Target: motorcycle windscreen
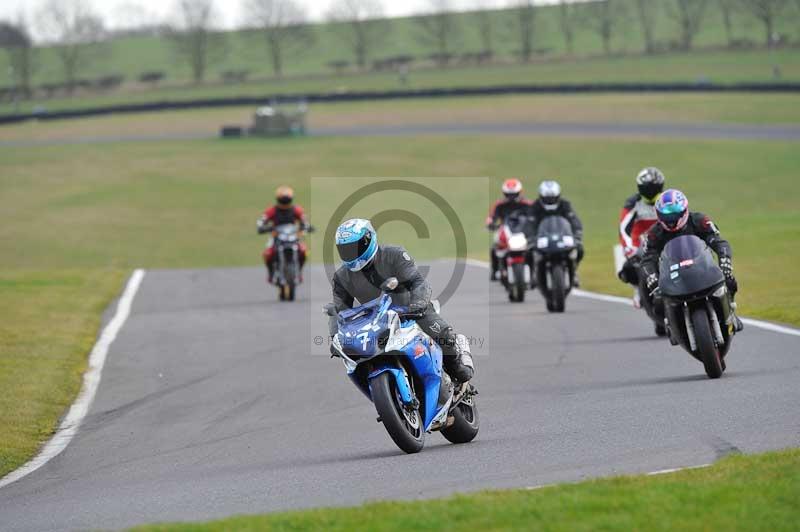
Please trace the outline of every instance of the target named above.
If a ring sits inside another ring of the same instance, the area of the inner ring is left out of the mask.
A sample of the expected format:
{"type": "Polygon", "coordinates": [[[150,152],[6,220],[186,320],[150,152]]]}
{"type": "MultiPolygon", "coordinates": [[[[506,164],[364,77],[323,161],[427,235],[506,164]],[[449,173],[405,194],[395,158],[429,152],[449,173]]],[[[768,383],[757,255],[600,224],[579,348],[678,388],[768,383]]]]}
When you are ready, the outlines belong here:
{"type": "Polygon", "coordinates": [[[512,233],[523,233],[529,240],[532,236],[533,230],[532,224],[530,219],[523,211],[517,210],[508,215],[505,221],[506,224],[512,233]]]}
{"type": "Polygon", "coordinates": [[[574,247],[574,241],[572,229],[568,220],[562,216],[552,215],[542,219],[538,226],[537,235],[537,249],[541,252],[554,253],[568,251],[574,247]]]}
{"type": "Polygon", "coordinates": [[[278,239],[291,241],[297,239],[298,230],[296,224],[280,224],[275,229],[278,239]]]}
{"type": "Polygon", "coordinates": [[[688,296],[705,291],[724,281],[724,275],[717,265],[711,250],[704,241],[693,235],[683,235],[668,242],[661,254],[659,266],[659,286],[663,295],[674,297],[688,296]]]}

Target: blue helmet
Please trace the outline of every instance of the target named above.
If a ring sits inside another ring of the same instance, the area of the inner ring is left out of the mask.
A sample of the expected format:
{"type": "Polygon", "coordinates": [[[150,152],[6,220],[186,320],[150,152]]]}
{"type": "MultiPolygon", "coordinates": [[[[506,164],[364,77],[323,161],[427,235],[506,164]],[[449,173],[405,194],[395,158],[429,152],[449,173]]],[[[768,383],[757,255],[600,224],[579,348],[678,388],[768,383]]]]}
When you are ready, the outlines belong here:
{"type": "Polygon", "coordinates": [[[669,189],[660,195],[655,205],[656,212],[659,223],[668,231],[672,232],[676,232],[682,229],[686,224],[689,217],[688,200],[684,194],[679,190],[675,189],[669,189]]]}
{"type": "Polygon", "coordinates": [[[365,219],[350,219],[341,224],[336,230],[336,246],[340,257],[347,268],[352,271],[359,271],[372,261],[377,252],[377,234],[370,221],[365,219]]]}

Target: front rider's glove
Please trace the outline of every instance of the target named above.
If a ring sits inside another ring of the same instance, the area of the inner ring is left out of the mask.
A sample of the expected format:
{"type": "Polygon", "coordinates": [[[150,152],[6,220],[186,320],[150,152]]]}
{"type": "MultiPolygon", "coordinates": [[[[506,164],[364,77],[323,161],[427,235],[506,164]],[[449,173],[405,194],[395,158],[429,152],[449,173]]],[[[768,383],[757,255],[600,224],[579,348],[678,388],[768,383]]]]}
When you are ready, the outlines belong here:
{"type": "Polygon", "coordinates": [[[658,276],[654,273],[649,273],[646,279],[646,284],[648,292],[653,292],[658,286],[658,276]]]}

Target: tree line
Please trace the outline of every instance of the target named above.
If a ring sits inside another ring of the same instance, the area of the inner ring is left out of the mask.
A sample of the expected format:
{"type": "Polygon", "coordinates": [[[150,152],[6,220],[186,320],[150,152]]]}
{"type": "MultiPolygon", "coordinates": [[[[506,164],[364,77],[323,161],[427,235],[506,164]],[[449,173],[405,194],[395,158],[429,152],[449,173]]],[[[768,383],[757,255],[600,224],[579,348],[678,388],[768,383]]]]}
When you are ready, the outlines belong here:
{"type": "MultiPolygon", "coordinates": [[[[656,23],[664,13],[673,20],[679,32],[666,48],[690,51],[711,10],[717,10],[723,22],[729,46],[736,46],[732,20],[734,16],[746,15],[762,24],[765,46],[772,47],[780,41],[775,32],[776,21],[786,13],[793,1],[800,10],[800,0],[596,0],[578,3],[568,0],[562,0],[556,5],[558,27],[568,54],[574,54],[575,35],[585,30],[595,35],[606,54],[611,54],[613,40],[623,25],[634,25],[642,36],[644,54],[656,54],[665,47],[656,38],[656,23]]],[[[430,50],[429,58],[440,66],[446,66],[457,54],[460,33],[468,26],[479,35],[481,50],[466,55],[479,63],[492,58],[498,36],[516,43],[515,55],[520,62],[529,62],[537,51],[537,16],[542,7],[531,0],[512,0],[502,19],[475,3],[475,11],[457,14],[449,0],[429,0],[425,13],[411,18],[419,42],[430,50]]],[[[64,86],[70,91],[80,84],[80,76],[94,60],[110,53],[109,41],[114,35],[86,0],[44,0],[35,14],[36,28],[51,43],[60,66],[64,86]]],[[[158,35],[167,40],[177,60],[188,67],[195,82],[205,81],[210,67],[223,60],[229,52],[229,35],[219,28],[220,13],[216,0],[173,0],[173,12],[169,19],[161,22],[143,21],[127,31],[158,35]]],[[[302,3],[297,0],[239,0],[242,4],[247,38],[265,55],[275,76],[282,77],[287,63],[313,47],[317,34],[302,3]]],[[[393,67],[409,63],[409,56],[379,59],[373,56],[391,33],[393,21],[385,17],[381,0],[331,0],[326,17],[351,59],[334,62],[331,66],[339,69],[351,64],[359,69],[393,67]]],[[[14,86],[24,95],[30,95],[32,79],[38,67],[38,49],[32,36],[32,24],[21,14],[14,20],[0,22],[0,47],[6,52],[14,86]]],[[[158,82],[159,72],[143,72],[139,81],[158,82]]],[[[227,72],[231,80],[244,78],[247,72],[227,72]]],[[[121,77],[107,76],[104,81],[110,85],[121,82],[121,77]]]]}

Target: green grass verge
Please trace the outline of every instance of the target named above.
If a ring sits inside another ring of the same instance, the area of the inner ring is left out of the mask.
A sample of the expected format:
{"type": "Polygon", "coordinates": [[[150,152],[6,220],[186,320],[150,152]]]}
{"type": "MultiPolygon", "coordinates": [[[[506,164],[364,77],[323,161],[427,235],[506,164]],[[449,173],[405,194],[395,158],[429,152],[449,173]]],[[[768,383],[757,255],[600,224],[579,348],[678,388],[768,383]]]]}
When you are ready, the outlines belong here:
{"type": "Polygon", "coordinates": [[[87,354],[92,347],[102,311],[119,290],[124,276],[124,272],[109,270],[99,271],[78,269],[10,270],[5,269],[0,275],[0,306],[3,310],[0,322],[0,408],[0,477],[24,463],[52,434],[56,422],[77,394],[87,362],[87,354]]]}
{"type": "MultiPolygon", "coordinates": [[[[581,271],[586,289],[627,295],[630,291],[613,276],[611,247],[616,241],[616,222],[621,203],[632,190],[633,177],[642,165],[656,164],[666,172],[670,183],[686,190],[693,208],[712,214],[733,245],[741,292],[739,300],[742,314],[800,324],[800,289],[793,269],[800,258],[800,197],[795,178],[800,159],[797,143],[783,142],[557,139],[517,136],[408,138],[301,138],[297,139],[142,143],[0,149],[0,196],[5,200],[0,222],[0,255],[5,266],[0,282],[0,342],[2,346],[0,384],[4,392],[0,412],[0,474],[17,467],[55,427],[58,418],[78,390],[85,358],[97,329],[99,312],[122,287],[124,273],[136,267],[156,268],[259,265],[263,239],[255,235],[254,222],[280,182],[295,184],[301,204],[309,204],[311,176],[496,176],[491,188],[494,195],[503,176],[522,176],[529,191],[541,178],[558,178],[586,224],[587,257],[581,271]]],[[[446,195],[458,212],[467,231],[469,254],[485,259],[490,237],[483,229],[487,195],[465,186],[446,195]]],[[[439,239],[417,239],[403,224],[393,223],[382,229],[381,241],[403,243],[421,259],[443,255],[439,239]]],[[[342,193],[333,179],[314,194],[342,193]]],[[[312,260],[320,260],[320,238],[312,237],[312,260]]],[[[309,213],[317,225],[324,226],[323,211],[309,213]]]]}
{"type": "Polygon", "coordinates": [[[710,467],[657,476],[626,476],[553,486],[535,490],[488,491],[433,500],[410,502],[377,502],[351,508],[321,509],[252,516],[242,516],[204,523],[179,523],[154,525],[135,528],[138,532],[176,531],[197,532],[216,530],[256,531],[265,530],[386,530],[535,530],[562,531],[591,530],[777,530],[795,530],[800,512],[800,449],[750,456],[728,456],[710,467]]]}

